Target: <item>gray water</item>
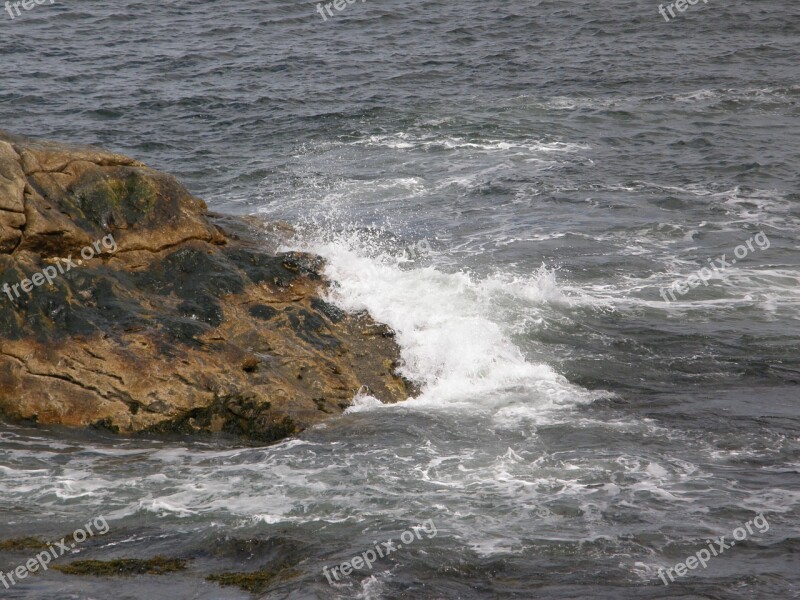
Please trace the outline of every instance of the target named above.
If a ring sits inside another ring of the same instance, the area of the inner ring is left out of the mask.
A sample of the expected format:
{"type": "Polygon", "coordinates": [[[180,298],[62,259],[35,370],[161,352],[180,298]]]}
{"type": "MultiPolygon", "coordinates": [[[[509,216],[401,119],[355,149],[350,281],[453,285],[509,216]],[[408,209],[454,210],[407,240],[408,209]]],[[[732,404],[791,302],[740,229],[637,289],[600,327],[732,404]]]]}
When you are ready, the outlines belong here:
{"type": "MultiPolygon", "coordinates": [[[[334,303],[351,310],[366,308],[397,331],[406,375],[422,384],[422,396],[392,407],[362,396],[347,414],[272,448],[242,448],[226,439],[193,442],[128,439],[64,430],[0,425],[0,539],[34,535],[56,540],[102,514],[111,528],[71,550],[75,558],[176,556],[189,559],[189,569],[179,575],[108,579],[67,576],[49,571],[0,592],[11,598],[251,598],[250,593],[204,581],[208,573],[288,566],[293,574],[256,596],[267,598],[537,598],[800,598],[800,420],[798,416],[800,290],[800,125],[800,4],[789,0],[699,3],[666,23],[654,3],[439,1],[355,2],[325,22],[308,2],[136,2],[39,4],[13,20],[0,12],[0,126],[15,133],[102,145],[173,173],[215,210],[289,221],[299,232],[294,245],[326,256],[334,303]],[[330,585],[321,569],[340,564],[425,521],[436,527],[373,565],[330,585]],[[657,575],[759,516],[769,523],[667,587],[657,575]],[[684,294],[663,291],[723,257],[726,268],[684,294]]],[[[31,552],[0,553],[0,571],[23,564],[31,552]]]]}

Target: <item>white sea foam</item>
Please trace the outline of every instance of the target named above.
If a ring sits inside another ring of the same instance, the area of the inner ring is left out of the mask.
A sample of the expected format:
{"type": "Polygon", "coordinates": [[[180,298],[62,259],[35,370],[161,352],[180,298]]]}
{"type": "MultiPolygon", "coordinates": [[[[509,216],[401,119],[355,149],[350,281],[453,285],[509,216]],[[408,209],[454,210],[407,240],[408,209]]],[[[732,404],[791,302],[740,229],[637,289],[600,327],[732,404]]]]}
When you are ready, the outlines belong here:
{"type": "Polygon", "coordinates": [[[554,141],[535,140],[515,141],[488,139],[478,141],[452,136],[439,136],[399,132],[394,134],[380,135],[373,135],[355,143],[370,146],[380,146],[402,150],[415,149],[425,150],[434,149],[451,150],[464,149],[487,152],[523,151],[529,153],[564,153],[575,152],[588,149],[587,145],[583,144],[554,141]]]}
{"type": "Polygon", "coordinates": [[[185,517],[198,514],[199,513],[195,510],[173,504],[162,499],[152,499],[148,500],[141,500],[138,507],[142,510],[154,513],[162,516],[166,514],[170,514],[176,516],[185,517]]]}
{"type": "MultiPolygon", "coordinates": [[[[571,383],[548,365],[530,362],[510,339],[510,325],[499,318],[498,300],[504,297],[522,301],[532,309],[546,303],[570,304],[582,300],[566,296],[558,287],[553,273],[543,268],[532,278],[525,280],[500,276],[477,279],[464,272],[446,273],[429,266],[409,270],[400,268],[400,260],[385,253],[370,257],[359,247],[360,239],[355,235],[330,241],[313,241],[303,246],[327,259],[327,276],[335,283],[329,299],[344,309],[353,312],[366,310],[377,320],[395,329],[402,354],[401,374],[422,385],[422,394],[404,405],[419,408],[456,408],[463,405],[490,411],[496,419],[503,421],[534,417],[539,411],[588,402],[599,396],[571,383]]],[[[384,406],[361,393],[350,411],[374,410],[384,406]]]]}

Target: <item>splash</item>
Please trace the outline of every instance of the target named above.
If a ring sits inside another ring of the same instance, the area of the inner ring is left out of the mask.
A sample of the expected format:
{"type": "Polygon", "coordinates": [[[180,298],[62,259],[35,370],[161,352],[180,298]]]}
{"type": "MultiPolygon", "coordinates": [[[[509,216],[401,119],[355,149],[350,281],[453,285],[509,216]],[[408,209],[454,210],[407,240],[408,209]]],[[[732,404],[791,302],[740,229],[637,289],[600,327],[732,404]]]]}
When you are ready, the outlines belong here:
{"type": "MultiPolygon", "coordinates": [[[[456,409],[464,406],[491,411],[496,418],[520,418],[533,416],[539,411],[592,401],[597,395],[572,384],[548,365],[531,363],[511,339],[514,322],[503,317],[518,317],[521,307],[535,311],[537,306],[552,304],[570,305],[581,301],[565,295],[558,286],[554,272],[544,267],[528,279],[498,275],[479,279],[465,272],[446,273],[429,264],[408,266],[406,258],[392,253],[383,244],[376,250],[373,237],[357,232],[301,242],[300,247],[324,257],[327,261],[326,276],[334,282],[328,299],[343,309],[352,312],[366,310],[377,320],[394,328],[402,356],[401,374],[421,385],[422,393],[403,405],[420,409],[456,409]]],[[[359,392],[351,411],[375,410],[384,407],[367,393],[359,392]]]]}

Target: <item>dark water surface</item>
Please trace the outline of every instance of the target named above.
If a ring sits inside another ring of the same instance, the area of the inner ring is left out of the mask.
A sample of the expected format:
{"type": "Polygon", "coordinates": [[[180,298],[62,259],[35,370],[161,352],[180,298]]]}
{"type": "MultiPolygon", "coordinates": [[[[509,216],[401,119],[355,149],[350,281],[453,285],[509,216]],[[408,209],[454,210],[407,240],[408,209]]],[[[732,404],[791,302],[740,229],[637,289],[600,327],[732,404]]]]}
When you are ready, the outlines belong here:
{"type": "MultiPolygon", "coordinates": [[[[0,127],[21,134],[103,145],[173,173],[216,210],[288,220],[301,231],[296,244],[326,256],[334,301],[351,310],[366,308],[397,331],[406,374],[423,384],[422,397],[388,408],[365,396],[342,418],[274,447],[241,449],[228,443],[129,440],[90,434],[0,425],[0,539],[38,534],[55,540],[103,514],[111,530],[72,549],[78,558],[176,556],[189,559],[189,570],[177,575],[110,579],[68,576],[48,571],[0,593],[10,598],[218,599],[254,597],[247,592],[203,580],[208,573],[286,568],[260,596],[265,598],[800,599],[800,246],[800,5],[794,0],[699,3],[666,23],[654,2],[525,1],[358,1],[326,21],[306,2],[63,2],[23,10],[15,20],[0,12],[0,127]],[[321,568],[337,565],[425,521],[436,526],[373,565],[329,586],[321,568]],[[657,575],[762,514],[767,524],[666,588],[657,575]],[[665,290],[724,256],[728,266],[685,294],[665,290]]],[[[0,551],[0,570],[9,571],[32,554],[0,551]]]]}

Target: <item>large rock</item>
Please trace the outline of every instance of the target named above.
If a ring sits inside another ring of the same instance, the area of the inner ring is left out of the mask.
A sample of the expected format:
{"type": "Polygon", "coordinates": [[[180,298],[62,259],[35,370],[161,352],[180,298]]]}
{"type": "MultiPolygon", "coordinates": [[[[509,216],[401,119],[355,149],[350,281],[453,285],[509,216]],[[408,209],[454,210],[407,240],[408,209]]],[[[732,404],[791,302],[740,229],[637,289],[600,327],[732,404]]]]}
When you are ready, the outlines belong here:
{"type": "Polygon", "coordinates": [[[386,402],[402,400],[414,391],[394,372],[399,355],[390,330],[362,314],[348,316],[322,299],[327,285],[321,275],[322,259],[308,254],[275,252],[287,228],[247,219],[209,215],[203,202],[191,196],[175,179],[124,156],[95,149],[24,139],[0,131],[0,286],[9,285],[0,292],[0,412],[7,418],[50,424],[101,427],[118,433],[228,433],[262,442],[275,441],[342,412],[362,386],[386,402]],[[29,293],[19,284],[28,279],[29,293]]]}

